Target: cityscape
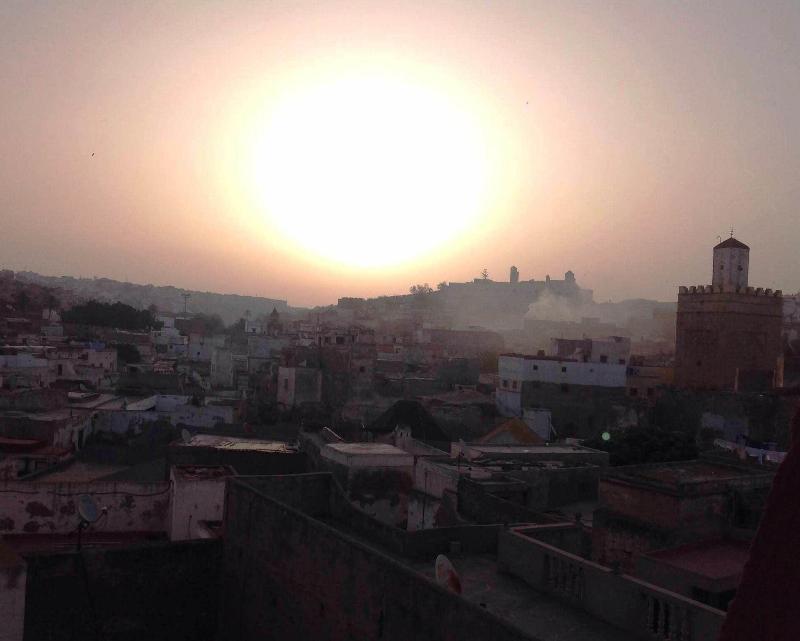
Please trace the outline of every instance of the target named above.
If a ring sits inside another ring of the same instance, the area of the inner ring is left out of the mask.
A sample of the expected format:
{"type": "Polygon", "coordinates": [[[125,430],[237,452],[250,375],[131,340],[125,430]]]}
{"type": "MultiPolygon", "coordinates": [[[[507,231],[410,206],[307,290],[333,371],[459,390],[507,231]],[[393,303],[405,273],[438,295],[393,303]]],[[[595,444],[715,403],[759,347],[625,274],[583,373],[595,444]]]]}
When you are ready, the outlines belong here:
{"type": "Polygon", "coordinates": [[[658,3],[407,4],[322,3],[17,4],[0,8],[8,33],[0,73],[14,89],[0,108],[0,133],[20,155],[0,164],[0,641],[132,640],[209,641],[456,641],[793,641],[800,638],[800,506],[800,273],[797,260],[797,122],[800,9],[782,2],[682,6],[658,3]],[[765,83],[776,89],[771,102],[759,102],[765,83]]]}

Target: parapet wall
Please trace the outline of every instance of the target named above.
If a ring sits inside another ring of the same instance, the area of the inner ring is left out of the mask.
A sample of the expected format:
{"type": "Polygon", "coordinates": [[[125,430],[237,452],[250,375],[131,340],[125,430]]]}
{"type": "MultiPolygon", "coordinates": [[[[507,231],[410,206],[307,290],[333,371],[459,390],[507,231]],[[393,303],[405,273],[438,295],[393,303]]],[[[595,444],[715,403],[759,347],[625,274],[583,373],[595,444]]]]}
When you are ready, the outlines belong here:
{"type": "Polygon", "coordinates": [[[83,494],[91,496],[99,508],[108,510],[89,531],[94,529],[111,532],[166,532],[170,498],[170,483],[154,483],[144,484],[124,482],[95,482],[86,483],[61,483],[7,482],[0,484],[0,535],[13,534],[70,534],[75,532],[80,520],[77,510],[78,497],[83,494]]]}
{"type": "Polygon", "coordinates": [[[537,590],[556,596],[596,617],[642,638],[657,641],[680,639],[713,640],[718,638],[725,613],[682,596],[624,574],[616,574],[610,569],[531,538],[522,531],[501,532],[498,555],[501,568],[518,577],[537,590]]]}
{"type": "Polygon", "coordinates": [[[726,288],[721,286],[705,285],[698,285],[696,286],[679,286],[679,295],[694,294],[722,294],[720,293],[739,295],[770,297],[782,297],[782,290],[773,290],[769,288],[754,287],[738,288],[726,288]]]}
{"type": "Polygon", "coordinates": [[[245,480],[228,481],[223,572],[221,590],[219,640],[224,641],[245,641],[269,638],[285,641],[375,639],[387,641],[454,641],[469,638],[497,641],[521,641],[527,637],[498,617],[454,594],[382,552],[344,532],[247,486],[245,480]]]}

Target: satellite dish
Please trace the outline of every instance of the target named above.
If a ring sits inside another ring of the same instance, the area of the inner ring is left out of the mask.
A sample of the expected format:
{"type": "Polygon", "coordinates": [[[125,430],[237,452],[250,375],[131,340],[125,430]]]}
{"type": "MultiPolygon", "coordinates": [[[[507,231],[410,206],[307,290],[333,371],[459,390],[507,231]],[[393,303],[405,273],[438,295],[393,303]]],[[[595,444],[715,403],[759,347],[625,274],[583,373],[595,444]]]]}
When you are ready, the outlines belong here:
{"type": "Polygon", "coordinates": [[[454,567],[448,558],[444,554],[439,554],[435,561],[435,574],[437,583],[443,587],[458,594],[461,594],[461,585],[460,578],[454,567]]]}
{"type": "Polygon", "coordinates": [[[190,444],[192,440],[192,435],[187,429],[183,428],[181,431],[181,437],[184,444],[190,444]]]}
{"type": "Polygon", "coordinates": [[[83,523],[87,524],[91,524],[96,522],[100,516],[97,505],[92,497],[86,494],[82,494],[78,500],[78,507],[77,507],[79,515],[83,523]]]}

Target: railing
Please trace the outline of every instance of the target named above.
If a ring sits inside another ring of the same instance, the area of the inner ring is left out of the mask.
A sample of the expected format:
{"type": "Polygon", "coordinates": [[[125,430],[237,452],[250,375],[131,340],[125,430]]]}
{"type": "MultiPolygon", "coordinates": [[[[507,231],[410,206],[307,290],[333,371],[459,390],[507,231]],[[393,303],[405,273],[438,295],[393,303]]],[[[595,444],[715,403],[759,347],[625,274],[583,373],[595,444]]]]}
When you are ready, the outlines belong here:
{"type": "Polygon", "coordinates": [[[652,639],[660,641],[691,641],[691,614],[689,608],[658,597],[651,593],[643,594],[646,604],[646,628],[651,634],[652,639]]]}
{"type": "Polygon", "coordinates": [[[550,590],[566,598],[577,601],[582,601],[585,590],[585,579],[583,569],[579,564],[561,556],[549,555],[545,557],[545,569],[546,583],[550,590]]]}
{"type": "Polygon", "coordinates": [[[725,613],[683,596],[630,576],[622,574],[527,536],[521,531],[502,531],[499,538],[498,561],[502,570],[518,577],[537,590],[562,599],[596,617],[647,641],[714,641],[718,637],[725,613]]]}

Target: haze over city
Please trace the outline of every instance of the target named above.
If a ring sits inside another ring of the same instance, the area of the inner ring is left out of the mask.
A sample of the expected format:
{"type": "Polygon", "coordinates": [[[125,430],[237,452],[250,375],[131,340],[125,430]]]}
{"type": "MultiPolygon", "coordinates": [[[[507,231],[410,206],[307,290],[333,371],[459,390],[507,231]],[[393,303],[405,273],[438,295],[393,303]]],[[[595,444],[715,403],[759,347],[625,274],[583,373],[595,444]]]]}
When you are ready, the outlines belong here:
{"type": "Polygon", "coordinates": [[[0,210],[4,267],[53,275],[107,276],[118,280],[287,299],[293,305],[330,304],[340,297],[403,293],[415,282],[469,281],[486,268],[491,278],[503,280],[514,263],[525,279],[561,278],[568,268],[601,300],[640,297],[673,301],[679,284],[705,282],[709,247],[734,231],[756,249],[750,276],[765,286],[796,292],[797,215],[800,136],[800,5],[795,2],[622,3],[464,2],[72,3],[10,1],[0,5],[0,77],[6,98],[0,104],[0,210]]]}

